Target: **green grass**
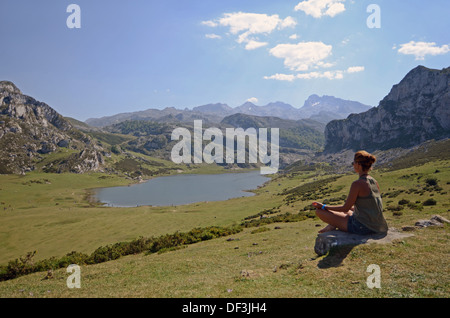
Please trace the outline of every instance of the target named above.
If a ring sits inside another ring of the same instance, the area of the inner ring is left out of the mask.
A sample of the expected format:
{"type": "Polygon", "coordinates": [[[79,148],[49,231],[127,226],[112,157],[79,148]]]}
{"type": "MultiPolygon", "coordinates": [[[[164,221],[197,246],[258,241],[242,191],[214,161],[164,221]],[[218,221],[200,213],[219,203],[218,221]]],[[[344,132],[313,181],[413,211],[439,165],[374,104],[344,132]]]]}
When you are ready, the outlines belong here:
{"type": "MultiPolygon", "coordinates": [[[[70,290],[66,285],[67,274],[64,268],[55,270],[53,279],[44,280],[45,272],[35,273],[0,283],[0,297],[443,297],[449,297],[449,227],[429,228],[413,231],[414,236],[386,245],[365,245],[335,250],[319,258],[314,252],[314,242],[317,232],[324,224],[317,219],[308,217],[304,221],[271,223],[260,227],[245,228],[239,233],[157,253],[125,256],[113,261],[81,267],[82,289],[70,290]],[[382,289],[368,289],[365,282],[368,276],[366,269],[369,264],[377,264],[381,267],[382,289]],[[242,276],[242,270],[252,274],[242,276]]],[[[268,218],[287,214],[308,213],[312,197],[318,201],[331,200],[342,203],[352,181],[356,179],[356,175],[342,175],[335,180],[321,171],[307,171],[281,176],[274,176],[272,182],[255,191],[258,195],[219,202],[201,203],[172,207],[107,208],[86,202],[86,189],[97,187],[123,185],[130,181],[116,176],[31,173],[25,176],[0,175],[0,265],[36,249],[36,259],[60,257],[72,251],[91,253],[100,246],[133,240],[140,236],[148,237],[189,231],[198,227],[239,225],[247,216],[257,220],[263,211],[268,218]],[[299,194],[285,200],[292,193],[299,194]],[[329,180],[323,185],[320,180],[329,180]]],[[[418,219],[428,219],[436,213],[449,219],[450,160],[441,160],[399,170],[376,170],[371,174],[379,181],[385,207],[403,205],[402,214],[386,209],[385,216],[390,227],[412,226],[418,219]],[[436,205],[422,205],[431,198],[436,201],[436,205]],[[404,203],[408,201],[421,205],[421,209],[404,203]],[[435,178],[437,186],[425,181],[435,178]]]]}
{"type": "MultiPolygon", "coordinates": [[[[86,189],[102,187],[125,185],[131,181],[114,176],[107,176],[100,174],[54,174],[32,173],[25,176],[1,175],[0,206],[0,232],[3,239],[0,249],[0,264],[23,255],[30,251],[37,250],[36,259],[47,258],[53,256],[61,256],[73,250],[89,254],[99,246],[132,239],[142,236],[160,235],[177,231],[187,231],[193,228],[214,225],[222,226],[237,222],[249,214],[256,214],[260,209],[270,208],[273,204],[271,200],[262,200],[258,197],[240,198],[229,200],[219,204],[212,202],[170,207],[149,207],[121,208],[101,207],[86,201],[86,189]],[[49,182],[37,183],[32,180],[48,180],[49,182]]],[[[281,198],[275,198],[275,202],[281,202],[281,198]]],[[[264,193],[263,198],[271,195],[264,193]]]]}
{"type": "Polygon", "coordinates": [[[286,297],[448,297],[448,260],[443,260],[443,255],[448,254],[448,229],[425,229],[414,237],[394,244],[380,246],[368,245],[335,251],[330,255],[318,258],[311,248],[317,229],[313,220],[289,224],[259,234],[250,234],[250,229],[233,236],[234,240],[228,241],[224,238],[198,243],[185,248],[158,254],[129,256],[110,262],[81,267],[81,289],[69,290],[66,285],[67,274],[64,269],[54,271],[54,279],[44,280],[46,273],[37,273],[0,283],[0,295],[11,297],[203,297],[255,298],[286,297]],[[378,264],[381,269],[381,289],[369,289],[365,283],[369,274],[365,271],[370,264],[378,264]],[[252,272],[250,276],[242,276],[242,271],[252,272]],[[416,252],[423,257],[418,260],[416,252]]]}
{"type": "Polygon", "coordinates": [[[129,135],[115,134],[104,132],[99,132],[93,131],[95,132],[88,132],[87,134],[99,140],[112,146],[121,144],[127,142],[131,140],[136,139],[136,137],[129,135]]]}

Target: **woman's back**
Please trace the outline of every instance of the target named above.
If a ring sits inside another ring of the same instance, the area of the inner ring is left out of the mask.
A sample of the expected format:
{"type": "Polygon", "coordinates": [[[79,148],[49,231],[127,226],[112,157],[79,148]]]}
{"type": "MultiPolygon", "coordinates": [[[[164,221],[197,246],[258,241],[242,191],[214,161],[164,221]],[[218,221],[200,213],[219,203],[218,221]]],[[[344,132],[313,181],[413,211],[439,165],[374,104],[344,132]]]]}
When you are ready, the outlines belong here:
{"type": "Polygon", "coordinates": [[[368,175],[364,175],[360,177],[359,181],[365,182],[368,185],[362,187],[360,194],[356,200],[355,205],[354,217],[361,223],[373,231],[380,233],[386,233],[388,229],[386,221],[383,215],[383,206],[380,192],[376,180],[372,177],[368,175]]]}

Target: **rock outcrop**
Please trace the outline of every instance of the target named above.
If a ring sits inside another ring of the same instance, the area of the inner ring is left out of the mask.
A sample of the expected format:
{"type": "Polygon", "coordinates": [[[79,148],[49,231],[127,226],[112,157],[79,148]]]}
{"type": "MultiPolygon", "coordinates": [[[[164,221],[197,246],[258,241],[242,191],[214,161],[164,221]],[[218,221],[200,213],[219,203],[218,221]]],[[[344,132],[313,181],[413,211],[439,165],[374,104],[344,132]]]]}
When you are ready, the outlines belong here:
{"type": "Polygon", "coordinates": [[[428,220],[418,220],[415,224],[415,226],[419,228],[423,228],[431,226],[437,226],[441,227],[445,225],[443,224],[450,224],[450,221],[447,219],[439,215],[434,215],[428,220]]]}
{"type": "Polygon", "coordinates": [[[319,234],[316,239],[314,250],[320,256],[327,254],[332,248],[340,246],[350,245],[371,244],[369,243],[384,244],[391,243],[393,240],[413,236],[413,234],[404,233],[394,228],[390,228],[386,234],[381,234],[361,235],[353,234],[341,231],[331,231],[319,234]]]}
{"type": "Polygon", "coordinates": [[[72,172],[81,173],[100,169],[103,163],[102,148],[94,143],[91,138],[74,127],[56,111],[45,103],[40,102],[29,96],[24,95],[13,83],[6,81],[0,81],[0,173],[12,173],[21,174],[34,170],[45,158],[49,162],[41,165],[43,171],[54,172],[72,172]],[[49,156],[63,149],[67,155],[56,156],[53,161],[49,156]]]}
{"type": "Polygon", "coordinates": [[[395,147],[408,148],[433,139],[438,140],[450,137],[450,92],[449,87],[450,67],[440,70],[429,69],[422,66],[418,66],[409,72],[399,84],[393,86],[389,94],[380,102],[379,106],[359,114],[352,114],[343,120],[336,120],[329,122],[325,130],[325,153],[334,153],[346,149],[357,150],[364,149],[369,151],[390,149],[395,147]]]}
{"type": "Polygon", "coordinates": [[[404,226],[401,231],[395,228],[390,228],[386,234],[358,235],[336,230],[318,234],[316,238],[314,249],[316,253],[320,256],[327,254],[332,248],[342,246],[348,246],[373,243],[380,244],[385,244],[390,243],[397,239],[401,239],[415,235],[406,232],[414,231],[414,230],[431,226],[436,226],[441,227],[445,224],[450,224],[449,220],[439,215],[434,215],[428,220],[418,220],[414,226],[404,226]]]}

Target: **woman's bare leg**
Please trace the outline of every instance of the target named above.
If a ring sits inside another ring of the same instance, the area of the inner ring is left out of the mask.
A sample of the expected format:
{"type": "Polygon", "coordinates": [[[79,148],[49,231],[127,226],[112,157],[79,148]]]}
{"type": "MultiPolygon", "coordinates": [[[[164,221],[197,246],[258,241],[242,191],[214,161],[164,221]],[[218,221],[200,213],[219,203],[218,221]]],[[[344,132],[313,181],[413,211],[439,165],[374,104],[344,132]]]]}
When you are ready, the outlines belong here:
{"type": "Polygon", "coordinates": [[[328,224],[326,227],[319,231],[319,233],[323,233],[329,231],[335,230],[337,228],[342,231],[347,231],[347,229],[348,217],[352,214],[348,213],[338,212],[319,209],[316,209],[316,215],[323,221],[328,224]]]}
{"type": "Polygon", "coordinates": [[[336,230],[336,227],[332,225],[328,224],[327,226],[322,229],[317,232],[319,233],[323,233],[336,230]]]}

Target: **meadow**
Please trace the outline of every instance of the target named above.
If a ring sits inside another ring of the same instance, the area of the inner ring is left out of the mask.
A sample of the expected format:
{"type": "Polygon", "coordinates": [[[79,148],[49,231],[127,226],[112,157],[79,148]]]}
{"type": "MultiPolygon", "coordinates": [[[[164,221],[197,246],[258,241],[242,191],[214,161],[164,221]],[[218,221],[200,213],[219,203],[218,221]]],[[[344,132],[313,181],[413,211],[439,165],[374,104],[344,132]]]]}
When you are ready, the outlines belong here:
{"type": "MultiPolygon", "coordinates": [[[[101,247],[111,247],[120,242],[125,243],[142,238],[159,238],[188,233],[194,229],[215,228],[238,230],[187,244],[182,242],[156,250],[146,246],[136,254],[123,256],[89,265],[81,265],[81,289],[69,289],[65,283],[68,276],[64,268],[55,268],[50,277],[46,271],[37,272],[0,282],[0,297],[296,297],[449,297],[449,225],[412,230],[414,236],[385,245],[363,245],[333,249],[327,255],[319,257],[314,253],[314,241],[318,230],[325,225],[315,217],[310,205],[313,200],[337,204],[343,203],[352,181],[357,177],[353,174],[334,174],[318,169],[314,171],[299,171],[284,175],[276,175],[265,186],[255,190],[256,196],[217,202],[201,202],[189,205],[165,207],[111,208],[89,201],[89,189],[127,184],[131,181],[122,177],[97,173],[85,175],[32,173],[23,176],[1,175],[0,206],[0,265],[4,266],[30,252],[37,251],[30,262],[37,262],[55,257],[60,258],[73,251],[91,256],[101,247]],[[380,289],[369,289],[365,283],[368,276],[366,269],[369,264],[378,264],[381,268],[382,281],[380,289]]],[[[436,160],[424,164],[395,170],[375,169],[372,174],[381,186],[386,218],[390,227],[413,226],[418,219],[427,219],[436,214],[449,218],[450,160],[436,160]]]]}

